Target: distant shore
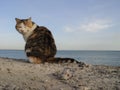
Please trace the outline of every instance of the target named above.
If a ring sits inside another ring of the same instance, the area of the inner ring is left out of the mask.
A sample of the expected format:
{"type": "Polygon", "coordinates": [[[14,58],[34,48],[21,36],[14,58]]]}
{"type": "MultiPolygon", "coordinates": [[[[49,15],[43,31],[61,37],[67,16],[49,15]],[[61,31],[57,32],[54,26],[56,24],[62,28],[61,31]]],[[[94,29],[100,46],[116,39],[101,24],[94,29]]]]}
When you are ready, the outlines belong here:
{"type": "Polygon", "coordinates": [[[84,66],[80,67],[76,64],[53,64],[48,63],[42,64],[32,64],[27,62],[23,60],[19,60],[7,58],[0,58],[0,90],[120,90],[120,66],[113,66],[95,65],[89,65],[85,64],[84,66]]]}

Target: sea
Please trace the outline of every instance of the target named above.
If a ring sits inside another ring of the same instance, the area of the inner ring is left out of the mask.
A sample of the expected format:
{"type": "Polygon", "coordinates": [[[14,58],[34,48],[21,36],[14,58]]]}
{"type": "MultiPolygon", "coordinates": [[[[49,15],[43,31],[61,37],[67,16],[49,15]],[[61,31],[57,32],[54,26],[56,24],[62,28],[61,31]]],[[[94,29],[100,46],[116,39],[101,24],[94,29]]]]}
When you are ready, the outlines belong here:
{"type": "MultiPolygon", "coordinates": [[[[97,65],[101,65],[116,66],[120,66],[120,51],[104,51],[88,50],[58,50],[58,51],[55,57],[61,57],[65,58],[63,57],[73,58],[79,61],[84,62],[88,64],[97,65]]],[[[24,50],[0,50],[0,57],[8,58],[12,58],[20,60],[21,59],[27,60],[26,54],[25,54],[24,50]]]]}

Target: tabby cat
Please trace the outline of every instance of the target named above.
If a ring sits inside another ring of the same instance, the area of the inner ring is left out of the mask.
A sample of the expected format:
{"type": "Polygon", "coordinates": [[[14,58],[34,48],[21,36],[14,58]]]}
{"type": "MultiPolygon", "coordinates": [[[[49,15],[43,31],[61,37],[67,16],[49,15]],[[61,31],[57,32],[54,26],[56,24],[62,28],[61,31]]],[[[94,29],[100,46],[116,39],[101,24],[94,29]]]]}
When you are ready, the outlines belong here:
{"type": "Polygon", "coordinates": [[[79,62],[71,58],[56,58],[54,57],[57,51],[56,44],[55,46],[55,41],[52,34],[50,30],[43,26],[39,26],[33,22],[32,23],[31,18],[25,19],[20,19],[16,18],[16,30],[23,35],[23,39],[24,38],[26,42],[25,49],[26,54],[29,60],[29,62],[38,64],[41,63],[47,62],[54,63],[54,62],[58,63],[67,62],[71,62],[71,63],[75,61],[76,62],[78,63],[79,62]]]}

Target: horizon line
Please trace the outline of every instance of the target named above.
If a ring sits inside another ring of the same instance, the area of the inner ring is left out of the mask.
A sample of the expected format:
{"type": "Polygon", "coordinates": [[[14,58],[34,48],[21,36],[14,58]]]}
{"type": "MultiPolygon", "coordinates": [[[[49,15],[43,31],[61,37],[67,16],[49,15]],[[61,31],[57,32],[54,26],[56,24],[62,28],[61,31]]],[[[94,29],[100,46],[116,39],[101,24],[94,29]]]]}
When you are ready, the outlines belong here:
{"type": "MultiPolygon", "coordinates": [[[[80,49],[82,50],[78,49],[79,50],[73,49],[59,49],[56,51],[120,51],[120,50],[107,50],[109,49],[105,50],[102,50],[98,49],[94,50],[90,49],[86,50],[88,49],[80,49]]],[[[24,49],[0,49],[1,50],[23,50],[24,52],[24,49]]]]}

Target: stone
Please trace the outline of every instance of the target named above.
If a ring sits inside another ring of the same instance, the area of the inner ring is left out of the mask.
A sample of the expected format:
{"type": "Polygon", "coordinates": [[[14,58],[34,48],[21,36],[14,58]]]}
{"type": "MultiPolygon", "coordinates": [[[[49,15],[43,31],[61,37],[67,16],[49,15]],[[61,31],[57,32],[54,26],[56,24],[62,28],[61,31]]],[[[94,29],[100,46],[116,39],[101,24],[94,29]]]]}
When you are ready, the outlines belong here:
{"type": "Polygon", "coordinates": [[[69,68],[65,68],[61,74],[61,79],[63,79],[67,80],[73,77],[73,70],[69,68]]]}

